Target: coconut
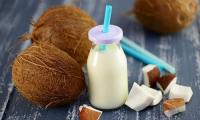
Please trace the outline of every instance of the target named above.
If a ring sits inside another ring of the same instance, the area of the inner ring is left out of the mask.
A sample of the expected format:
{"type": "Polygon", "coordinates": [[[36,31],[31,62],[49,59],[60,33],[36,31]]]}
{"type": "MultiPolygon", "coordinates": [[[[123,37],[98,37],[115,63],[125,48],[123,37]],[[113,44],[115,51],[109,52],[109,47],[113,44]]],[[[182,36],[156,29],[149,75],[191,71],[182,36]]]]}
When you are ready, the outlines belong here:
{"type": "Polygon", "coordinates": [[[151,95],[153,98],[154,99],[152,103],[151,102],[151,106],[155,106],[155,105],[159,104],[162,99],[163,98],[162,93],[161,91],[153,89],[145,85],[142,85],[141,88],[145,90],[150,94],[151,94],[151,95]]]}
{"type": "Polygon", "coordinates": [[[133,11],[137,19],[147,28],[156,32],[161,33],[165,33],[176,32],[186,27],[191,24],[195,17],[196,17],[198,9],[198,4],[197,0],[136,0],[135,2],[133,11]]]}
{"type": "Polygon", "coordinates": [[[152,88],[156,86],[157,81],[160,77],[160,72],[159,68],[155,65],[150,64],[148,65],[147,65],[142,69],[144,77],[144,81],[145,85],[152,88]]]}
{"type": "Polygon", "coordinates": [[[184,99],[180,98],[177,98],[173,99],[165,100],[163,103],[163,110],[164,114],[168,117],[170,117],[181,112],[182,112],[186,111],[186,107],[185,104],[184,99]]]}
{"type": "Polygon", "coordinates": [[[26,98],[30,101],[37,104],[48,107],[51,106],[56,106],[68,104],[75,100],[84,89],[85,89],[84,76],[80,66],[76,61],[65,52],[59,49],[52,45],[44,44],[34,44],[28,48],[19,55],[16,58],[13,64],[12,69],[12,75],[14,83],[19,92],[26,98]]]}
{"type": "Polygon", "coordinates": [[[177,80],[176,75],[172,74],[167,74],[158,79],[157,83],[157,87],[164,93],[164,95],[168,94],[168,93],[172,87],[176,84],[177,80]]]}
{"type": "Polygon", "coordinates": [[[92,106],[89,106],[85,104],[84,105],[79,107],[79,112],[80,120],[99,120],[102,114],[102,111],[96,109],[91,107],[92,106]]]}
{"type": "Polygon", "coordinates": [[[170,90],[169,97],[169,99],[177,98],[181,98],[185,100],[185,102],[189,102],[193,94],[193,92],[191,88],[192,87],[186,86],[175,84],[175,86],[174,84],[170,90]]]}
{"type": "Polygon", "coordinates": [[[66,52],[72,57],[82,66],[86,63],[88,54],[92,44],[91,43],[88,39],[88,37],[87,33],[89,29],[96,25],[95,21],[86,13],[80,9],[73,6],[64,5],[66,6],[62,6],[51,8],[44,12],[38,20],[38,21],[33,23],[33,29],[32,33],[25,34],[22,38],[23,40],[26,39],[31,39],[33,42],[38,43],[45,42],[50,43],[54,45],[60,49],[66,52]]]}
{"type": "Polygon", "coordinates": [[[134,83],[129,94],[127,99],[125,103],[125,105],[126,105],[132,109],[136,111],[140,111],[144,109],[152,104],[154,100],[154,97],[147,91],[136,83],[134,83]]]}

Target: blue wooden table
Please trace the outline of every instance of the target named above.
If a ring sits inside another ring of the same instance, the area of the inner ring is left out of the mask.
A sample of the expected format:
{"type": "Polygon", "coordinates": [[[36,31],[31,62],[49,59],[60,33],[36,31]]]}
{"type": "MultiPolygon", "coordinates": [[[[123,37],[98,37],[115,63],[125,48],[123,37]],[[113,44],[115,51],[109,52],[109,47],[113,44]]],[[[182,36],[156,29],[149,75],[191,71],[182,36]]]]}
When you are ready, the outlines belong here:
{"type": "MultiPolygon", "coordinates": [[[[21,96],[14,87],[11,80],[11,66],[14,58],[19,52],[30,44],[29,42],[20,43],[17,38],[24,33],[31,30],[30,27],[31,20],[37,20],[41,13],[50,6],[65,4],[73,4],[85,10],[100,24],[102,24],[104,14],[105,0],[32,0],[0,0],[0,78],[0,120],[75,120],[79,119],[78,114],[78,109],[81,104],[89,104],[87,93],[82,94],[78,100],[71,104],[71,105],[59,108],[50,108],[46,109],[33,105],[21,96]]],[[[192,87],[194,94],[190,103],[187,104],[187,111],[170,118],[173,120],[200,120],[200,39],[200,15],[198,15],[197,20],[189,27],[180,32],[173,34],[162,36],[146,30],[137,22],[133,16],[127,16],[126,13],[132,8],[133,0],[113,0],[113,10],[112,23],[120,26],[124,31],[125,36],[133,40],[140,45],[174,66],[177,71],[178,83],[192,87]]],[[[160,104],[155,107],[148,108],[141,112],[136,112],[125,106],[115,110],[109,111],[104,111],[101,119],[104,120],[167,120],[162,111],[162,104],[160,104]]],[[[143,64],[128,56],[127,55],[128,60],[129,80],[129,90],[134,82],[142,84],[143,80],[141,69],[143,64]]]]}

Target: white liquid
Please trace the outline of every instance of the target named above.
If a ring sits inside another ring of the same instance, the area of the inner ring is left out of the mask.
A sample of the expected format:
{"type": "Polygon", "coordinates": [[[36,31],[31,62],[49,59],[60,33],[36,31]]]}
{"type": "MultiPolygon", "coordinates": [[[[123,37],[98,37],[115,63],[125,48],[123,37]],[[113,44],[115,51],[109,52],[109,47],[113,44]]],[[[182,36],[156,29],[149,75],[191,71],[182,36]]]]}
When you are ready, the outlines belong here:
{"type": "Polygon", "coordinates": [[[127,66],[127,62],[126,57],[124,53],[121,48],[115,44],[110,44],[112,45],[106,45],[106,49],[105,51],[101,51],[99,50],[99,46],[95,46],[93,49],[92,48],[88,57],[87,66],[89,78],[89,85],[88,83],[89,91],[90,101],[92,105],[98,108],[103,109],[113,109],[119,107],[124,104],[127,98],[128,94],[128,81],[127,66]]]}

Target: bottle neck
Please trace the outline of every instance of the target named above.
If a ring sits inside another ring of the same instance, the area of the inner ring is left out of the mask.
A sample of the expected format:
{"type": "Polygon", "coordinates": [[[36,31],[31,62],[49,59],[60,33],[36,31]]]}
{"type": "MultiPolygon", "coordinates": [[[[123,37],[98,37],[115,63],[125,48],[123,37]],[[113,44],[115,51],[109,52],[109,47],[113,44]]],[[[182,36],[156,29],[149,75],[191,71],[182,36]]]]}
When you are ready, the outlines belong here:
{"type": "Polygon", "coordinates": [[[119,49],[120,48],[120,44],[118,43],[114,43],[110,44],[94,44],[92,45],[92,49],[98,51],[103,51],[101,52],[105,51],[103,52],[108,51],[116,49],[119,49]]]}

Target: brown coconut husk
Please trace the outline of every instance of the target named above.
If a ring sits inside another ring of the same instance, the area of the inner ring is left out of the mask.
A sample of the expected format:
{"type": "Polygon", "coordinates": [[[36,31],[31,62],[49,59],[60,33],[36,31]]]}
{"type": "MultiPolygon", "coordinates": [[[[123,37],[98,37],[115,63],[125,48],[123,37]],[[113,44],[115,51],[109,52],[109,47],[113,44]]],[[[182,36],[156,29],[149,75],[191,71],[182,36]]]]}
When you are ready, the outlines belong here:
{"type": "Polygon", "coordinates": [[[52,45],[44,44],[34,44],[28,48],[19,55],[16,58],[12,67],[12,73],[13,81],[16,87],[21,94],[30,101],[37,104],[48,107],[51,106],[57,106],[69,104],[77,98],[81,92],[85,89],[84,76],[80,66],[76,61],[65,52],[59,49],[52,45]]]}
{"type": "Polygon", "coordinates": [[[147,28],[156,32],[161,33],[167,33],[176,32],[190,25],[196,16],[198,11],[198,2],[195,0],[136,0],[134,4],[134,8],[133,11],[137,19],[147,28]]]}
{"type": "Polygon", "coordinates": [[[38,43],[45,42],[50,43],[54,45],[60,49],[66,52],[72,57],[82,66],[86,63],[88,54],[92,44],[88,39],[88,37],[87,33],[89,29],[96,25],[95,21],[86,13],[80,9],[73,6],[64,5],[64,6],[57,7],[51,8],[44,12],[41,16],[37,22],[33,23],[33,32],[28,34],[26,34],[21,38],[24,39],[31,39],[34,43],[38,43]]]}

